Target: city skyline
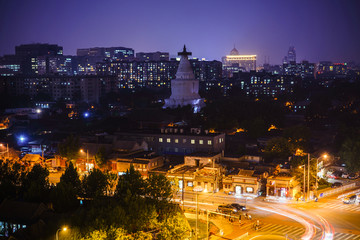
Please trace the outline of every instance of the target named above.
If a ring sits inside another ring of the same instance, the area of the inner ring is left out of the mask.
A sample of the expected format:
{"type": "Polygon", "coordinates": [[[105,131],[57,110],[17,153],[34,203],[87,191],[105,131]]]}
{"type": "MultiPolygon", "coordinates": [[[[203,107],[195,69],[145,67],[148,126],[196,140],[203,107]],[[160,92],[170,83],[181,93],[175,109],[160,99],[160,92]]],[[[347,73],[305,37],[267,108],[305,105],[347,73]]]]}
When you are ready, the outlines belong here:
{"type": "Polygon", "coordinates": [[[360,62],[360,46],[356,43],[360,42],[360,34],[357,30],[360,25],[360,18],[355,11],[360,8],[360,3],[355,1],[326,1],[291,3],[284,1],[278,1],[271,3],[263,1],[253,2],[242,1],[238,2],[217,3],[211,2],[207,4],[203,1],[178,3],[161,1],[154,3],[147,2],[133,3],[118,3],[114,1],[103,3],[91,2],[85,5],[82,1],[73,3],[65,2],[58,3],[45,1],[25,2],[14,1],[8,2],[2,1],[1,6],[1,14],[0,35],[7,37],[0,38],[0,56],[7,54],[13,54],[15,46],[34,42],[57,44],[64,47],[64,55],[75,55],[78,48],[120,46],[132,48],[137,52],[151,52],[158,51],[169,52],[173,58],[185,43],[195,56],[209,60],[219,60],[230,52],[234,45],[238,49],[240,54],[257,54],[259,65],[263,63],[265,56],[270,58],[270,64],[280,64],[290,45],[295,46],[297,55],[297,61],[308,60],[312,62],[326,61],[345,62],[351,61],[360,62]]]}

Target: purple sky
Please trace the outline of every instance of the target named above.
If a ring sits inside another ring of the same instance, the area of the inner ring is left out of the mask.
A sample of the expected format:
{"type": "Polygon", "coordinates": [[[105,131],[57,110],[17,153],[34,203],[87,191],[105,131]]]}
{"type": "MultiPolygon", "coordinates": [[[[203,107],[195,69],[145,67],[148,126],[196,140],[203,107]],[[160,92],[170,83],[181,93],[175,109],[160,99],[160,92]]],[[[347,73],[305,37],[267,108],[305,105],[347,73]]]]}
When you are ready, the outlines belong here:
{"type": "Polygon", "coordinates": [[[320,60],[343,61],[353,60],[360,63],[360,1],[356,0],[262,0],[235,1],[187,0],[137,0],[131,1],[109,0],[31,0],[0,0],[0,55],[13,54],[16,45],[35,42],[58,44],[64,47],[64,54],[75,54],[77,48],[119,46],[130,47],[137,51],[168,51],[173,56],[186,44],[195,57],[204,57],[209,60],[219,60],[231,50],[234,43],[241,54],[258,54],[258,64],[263,64],[264,56],[269,56],[271,64],[280,63],[290,45],[295,45],[298,61],[305,59],[315,62],[320,60]]]}

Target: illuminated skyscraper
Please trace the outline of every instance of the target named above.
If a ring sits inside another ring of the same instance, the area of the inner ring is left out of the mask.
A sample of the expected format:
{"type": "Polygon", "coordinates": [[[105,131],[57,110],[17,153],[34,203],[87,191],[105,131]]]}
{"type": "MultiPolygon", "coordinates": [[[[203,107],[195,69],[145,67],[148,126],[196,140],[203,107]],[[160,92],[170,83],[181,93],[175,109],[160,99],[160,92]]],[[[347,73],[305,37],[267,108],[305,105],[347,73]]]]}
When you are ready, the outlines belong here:
{"type": "Polygon", "coordinates": [[[284,57],[283,62],[285,64],[287,64],[291,62],[295,62],[296,64],[296,51],[294,46],[290,46],[288,52],[287,56],[284,57]]]}

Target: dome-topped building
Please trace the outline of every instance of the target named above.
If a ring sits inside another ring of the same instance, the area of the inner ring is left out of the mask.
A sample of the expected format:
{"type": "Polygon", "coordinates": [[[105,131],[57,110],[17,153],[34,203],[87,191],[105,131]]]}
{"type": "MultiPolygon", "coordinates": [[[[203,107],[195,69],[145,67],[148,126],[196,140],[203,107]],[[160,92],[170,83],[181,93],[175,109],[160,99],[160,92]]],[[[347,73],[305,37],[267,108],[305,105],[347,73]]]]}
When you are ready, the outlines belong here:
{"type": "Polygon", "coordinates": [[[165,104],[162,108],[175,108],[179,106],[183,106],[190,105],[193,107],[195,113],[199,112],[201,108],[205,106],[204,101],[198,93],[199,89],[199,80],[195,79],[195,77],[190,63],[188,57],[192,53],[186,51],[186,46],[184,45],[183,51],[178,53],[179,56],[181,56],[180,62],[178,67],[176,75],[176,79],[171,80],[171,95],[169,99],[165,99],[165,104]]]}
{"type": "Polygon", "coordinates": [[[239,55],[239,53],[237,49],[236,49],[234,45],[234,48],[231,50],[230,55],[239,55]]]}

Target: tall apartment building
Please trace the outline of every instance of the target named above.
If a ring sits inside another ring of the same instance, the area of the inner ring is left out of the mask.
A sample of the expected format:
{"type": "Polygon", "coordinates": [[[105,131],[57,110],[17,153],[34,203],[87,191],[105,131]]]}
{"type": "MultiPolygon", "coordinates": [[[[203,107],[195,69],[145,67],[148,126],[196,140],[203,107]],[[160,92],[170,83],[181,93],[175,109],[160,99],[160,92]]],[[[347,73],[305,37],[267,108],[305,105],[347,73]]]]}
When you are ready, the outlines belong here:
{"type": "Polygon", "coordinates": [[[156,51],[158,52],[142,52],[136,53],[136,59],[140,60],[141,61],[169,61],[169,53],[167,52],[162,52],[156,51]]]}

